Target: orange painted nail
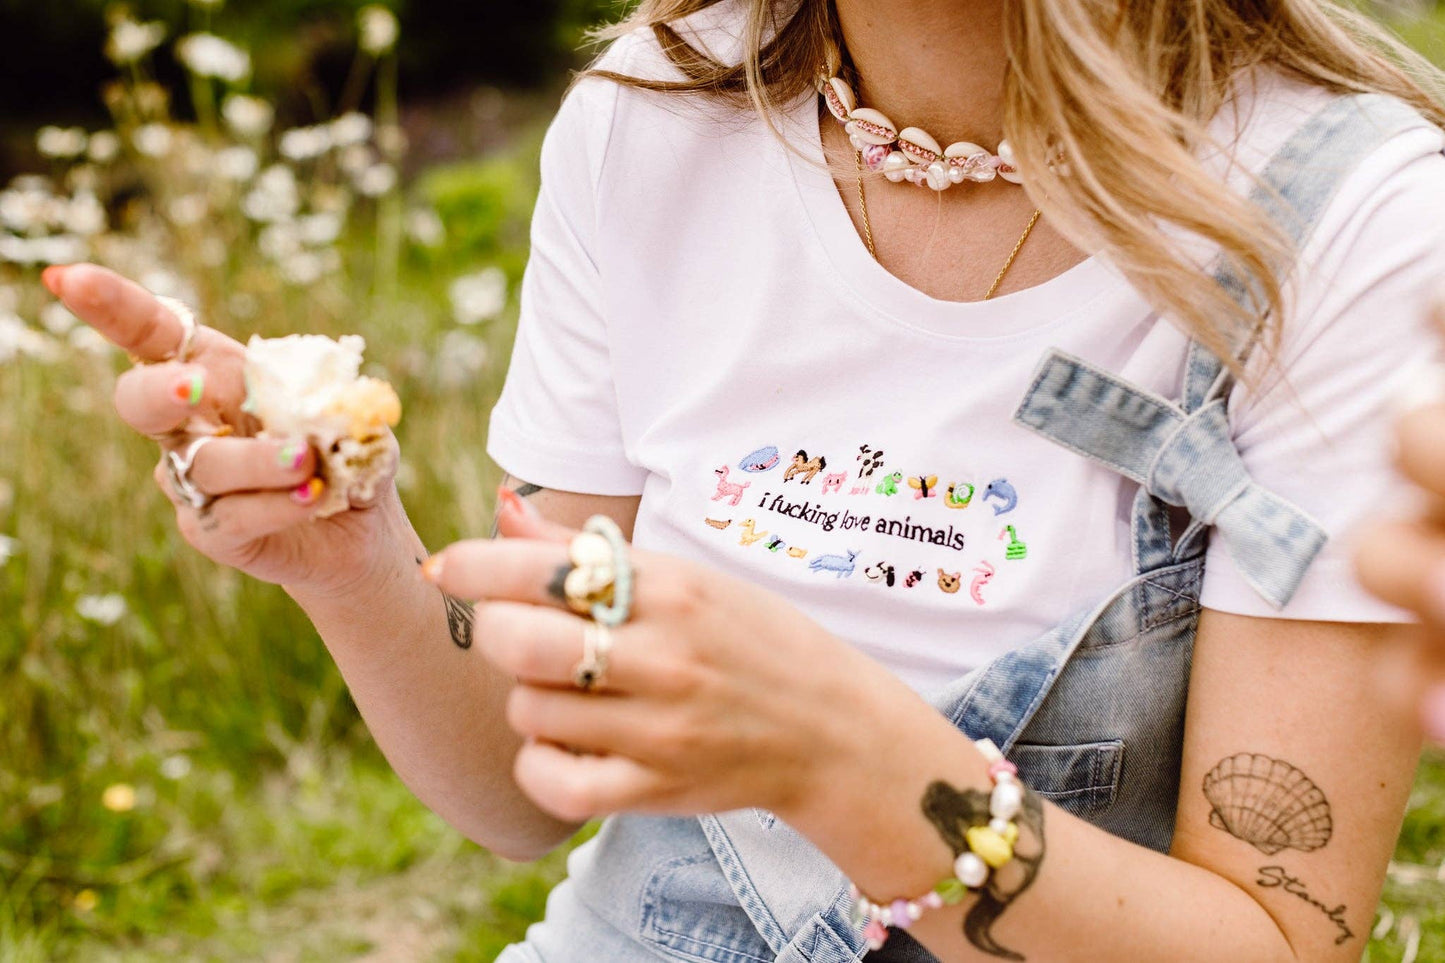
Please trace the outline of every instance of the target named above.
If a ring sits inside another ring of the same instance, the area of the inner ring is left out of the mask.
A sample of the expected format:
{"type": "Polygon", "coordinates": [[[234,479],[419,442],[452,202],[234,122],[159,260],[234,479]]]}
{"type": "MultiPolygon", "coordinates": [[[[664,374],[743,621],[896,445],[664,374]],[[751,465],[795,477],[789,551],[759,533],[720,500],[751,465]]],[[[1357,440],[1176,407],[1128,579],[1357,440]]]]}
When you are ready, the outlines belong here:
{"type": "Polygon", "coordinates": [[[517,495],[515,491],[503,485],[498,487],[498,509],[511,511],[517,514],[525,514],[526,510],[521,498],[517,495]]]}
{"type": "Polygon", "coordinates": [[[204,376],[198,372],[185,377],[174,386],[173,393],[177,400],[187,404],[191,407],[196,407],[202,399],[204,392],[204,376]]]}
{"type": "Polygon", "coordinates": [[[62,271],[59,266],[50,266],[43,271],[41,277],[42,283],[52,294],[59,295],[58,289],[62,271]]]}
{"type": "Polygon", "coordinates": [[[443,556],[439,554],[430,556],[421,567],[421,571],[424,578],[431,582],[435,583],[440,579],[443,568],[443,556]]]}
{"type": "Polygon", "coordinates": [[[299,504],[308,505],[316,501],[324,490],[325,486],[324,482],[318,478],[312,478],[293,491],[291,498],[299,504]]]}

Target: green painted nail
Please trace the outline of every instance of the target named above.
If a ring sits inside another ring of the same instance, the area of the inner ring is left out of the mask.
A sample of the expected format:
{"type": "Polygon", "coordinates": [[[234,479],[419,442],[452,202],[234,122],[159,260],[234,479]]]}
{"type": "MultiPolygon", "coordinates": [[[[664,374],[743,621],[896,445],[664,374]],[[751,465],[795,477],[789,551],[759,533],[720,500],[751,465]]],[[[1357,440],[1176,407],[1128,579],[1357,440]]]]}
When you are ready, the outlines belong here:
{"type": "Polygon", "coordinates": [[[282,447],[278,454],[278,463],[281,468],[291,470],[299,469],[303,451],[299,445],[292,443],[282,447]]]}

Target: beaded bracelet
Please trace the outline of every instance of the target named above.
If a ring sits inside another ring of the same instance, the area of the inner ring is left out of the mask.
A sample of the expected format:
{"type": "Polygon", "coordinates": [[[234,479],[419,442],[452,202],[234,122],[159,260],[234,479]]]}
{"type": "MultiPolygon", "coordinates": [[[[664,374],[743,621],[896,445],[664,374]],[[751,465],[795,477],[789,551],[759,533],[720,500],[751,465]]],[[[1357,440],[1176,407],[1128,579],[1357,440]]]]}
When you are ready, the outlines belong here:
{"type": "Polygon", "coordinates": [[[1013,847],[1020,833],[1014,819],[1023,805],[1023,788],[1017,778],[1017,767],[1007,760],[991,740],[982,738],[974,744],[989,763],[988,773],[993,786],[989,807],[990,819],[987,825],[970,827],[964,834],[968,848],[954,861],[954,875],[942,880],[927,893],[912,900],[897,899],[888,904],[877,903],[864,896],[855,884],[849,887],[852,900],[851,920],[855,928],[862,930],[869,950],[879,950],[888,938],[888,927],[907,929],[928,910],[961,903],[969,891],[982,888],[993,871],[1001,868],[1013,859],[1013,847]]]}

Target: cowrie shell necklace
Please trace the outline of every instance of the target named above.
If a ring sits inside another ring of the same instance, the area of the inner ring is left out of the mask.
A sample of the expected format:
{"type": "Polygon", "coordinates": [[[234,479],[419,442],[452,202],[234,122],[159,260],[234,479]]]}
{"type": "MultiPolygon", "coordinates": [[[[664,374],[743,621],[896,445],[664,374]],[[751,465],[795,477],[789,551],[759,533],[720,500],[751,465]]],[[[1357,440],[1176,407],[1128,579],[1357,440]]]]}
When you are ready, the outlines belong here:
{"type": "Polygon", "coordinates": [[[1013,151],[1006,140],[999,143],[997,155],[976,143],[961,141],[942,147],[932,135],[918,127],[898,128],[887,116],[875,109],[858,106],[857,98],[849,84],[836,75],[819,82],[819,91],[831,115],[844,125],[851,143],[868,171],[882,174],[893,183],[908,182],[940,192],[965,182],[985,183],[997,179],[1021,185],[1022,179],[1015,165],[1013,151]]]}

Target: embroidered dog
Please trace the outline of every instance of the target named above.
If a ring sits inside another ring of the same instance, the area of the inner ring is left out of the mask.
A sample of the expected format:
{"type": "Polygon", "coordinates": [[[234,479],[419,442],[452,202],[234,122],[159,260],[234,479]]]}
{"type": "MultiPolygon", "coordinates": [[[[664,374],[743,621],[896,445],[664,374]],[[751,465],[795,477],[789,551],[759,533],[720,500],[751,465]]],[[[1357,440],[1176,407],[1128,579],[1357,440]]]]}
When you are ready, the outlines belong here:
{"type": "Polygon", "coordinates": [[[784,478],[785,483],[801,475],[801,484],[809,484],[817,474],[826,467],[826,460],[822,455],[809,459],[805,450],[799,450],[795,455],[792,463],[785,473],[784,478]]]}
{"type": "Polygon", "coordinates": [[[883,582],[889,587],[893,587],[895,583],[895,570],[893,566],[885,562],[880,562],[875,565],[864,570],[865,577],[871,582],[883,582]]]}
{"type": "Polygon", "coordinates": [[[809,563],[810,570],[817,572],[830,572],[835,574],[838,579],[850,577],[854,573],[856,560],[858,552],[850,550],[846,555],[828,555],[818,556],[809,563]]]}
{"type": "Polygon", "coordinates": [[[751,482],[735,483],[728,480],[730,467],[725,465],[715,470],[715,474],[718,476],[717,491],[711,500],[718,501],[729,499],[729,504],[734,507],[738,506],[746,489],[750,486],[751,482]]]}
{"type": "Polygon", "coordinates": [[[938,584],[941,590],[947,594],[955,594],[960,590],[961,584],[961,572],[955,573],[946,573],[942,568],[938,568],[938,584]]]}
{"type": "Polygon", "coordinates": [[[827,494],[831,491],[836,492],[841,492],[843,484],[847,480],[848,476],[847,472],[824,475],[822,494],[827,494]]]}

